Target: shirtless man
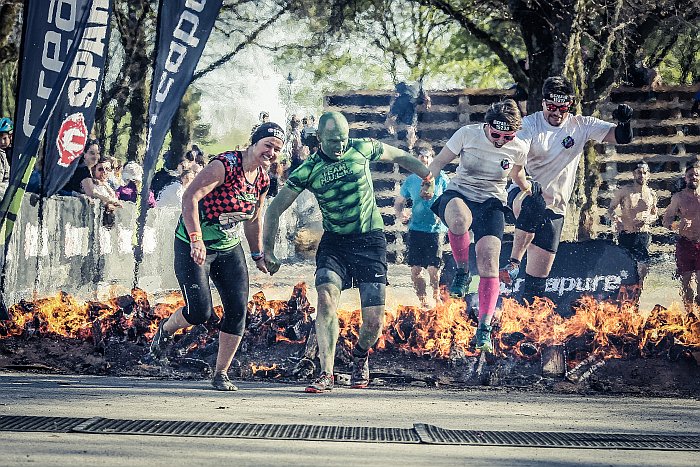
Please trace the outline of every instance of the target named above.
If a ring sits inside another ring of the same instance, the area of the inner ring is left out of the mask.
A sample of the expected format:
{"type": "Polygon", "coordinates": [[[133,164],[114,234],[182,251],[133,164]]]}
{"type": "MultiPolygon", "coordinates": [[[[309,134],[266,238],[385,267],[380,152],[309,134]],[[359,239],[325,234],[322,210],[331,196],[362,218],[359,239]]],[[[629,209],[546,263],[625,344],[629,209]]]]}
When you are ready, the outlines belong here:
{"type": "Polygon", "coordinates": [[[613,221],[618,235],[618,244],[629,252],[636,262],[640,283],[639,281],[640,290],[648,272],[650,260],[648,248],[651,241],[650,226],[658,217],[657,203],[658,199],[656,193],[648,186],[649,174],[649,165],[641,160],[633,171],[633,184],[620,188],[614,196],[608,209],[608,218],[613,221]]]}
{"type": "Polygon", "coordinates": [[[692,312],[694,303],[700,306],[700,160],[687,166],[685,174],[686,187],[681,191],[673,195],[670,203],[663,216],[663,226],[672,230],[677,230],[679,235],[675,254],[678,274],[681,281],[681,294],[684,305],[688,313],[692,312]],[[694,274],[697,290],[695,294],[690,283],[694,274]],[[674,222],[678,216],[680,222],[674,222]]]}

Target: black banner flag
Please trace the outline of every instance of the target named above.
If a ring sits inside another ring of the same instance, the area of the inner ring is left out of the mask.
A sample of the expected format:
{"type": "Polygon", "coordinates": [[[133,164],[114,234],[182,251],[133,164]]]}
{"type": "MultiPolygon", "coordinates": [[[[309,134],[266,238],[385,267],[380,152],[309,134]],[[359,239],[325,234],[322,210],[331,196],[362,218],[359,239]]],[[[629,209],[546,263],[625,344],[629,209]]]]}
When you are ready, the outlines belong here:
{"type": "Polygon", "coordinates": [[[156,60],[149,106],[149,121],[146,152],[144,160],[144,175],[140,198],[135,250],[137,263],[141,261],[141,248],[148,206],[150,183],[153,176],[158,156],[167,132],[180,105],[183,96],[190,83],[196,67],[219,12],[223,0],[162,0],[158,17],[157,47],[156,60]]]}
{"type": "Polygon", "coordinates": [[[59,191],[73,174],[94,122],[97,99],[104,75],[105,59],[109,43],[111,6],[110,0],[93,0],[90,14],[76,58],[69,74],[66,90],[60,97],[47,128],[43,168],[44,184],[44,194],[49,197],[59,191]]]}
{"type": "MultiPolygon", "coordinates": [[[[87,23],[93,0],[84,1],[81,9],[71,8],[77,3],[34,1],[27,2],[24,18],[30,22],[24,26],[23,48],[20,82],[20,97],[17,102],[13,163],[11,169],[9,185],[0,204],[0,266],[3,272],[0,288],[0,295],[4,286],[4,269],[8,243],[17,217],[30,175],[34,167],[39,146],[49,121],[61,96],[66,91],[87,23]],[[70,33],[64,36],[59,32],[70,28],[70,33]],[[49,83],[49,69],[55,73],[49,83]],[[38,50],[42,52],[38,55],[34,54],[38,50]]],[[[3,297],[0,296],[0,319],[9,319],[3,297]]]]}

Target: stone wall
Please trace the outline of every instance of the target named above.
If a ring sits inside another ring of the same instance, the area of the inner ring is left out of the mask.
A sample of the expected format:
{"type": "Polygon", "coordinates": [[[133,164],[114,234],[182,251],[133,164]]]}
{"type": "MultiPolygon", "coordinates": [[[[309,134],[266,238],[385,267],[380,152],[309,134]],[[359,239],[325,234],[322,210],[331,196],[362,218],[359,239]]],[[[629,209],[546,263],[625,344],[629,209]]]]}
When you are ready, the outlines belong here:
{"type": "MultiPolygon", "coordinates": [[[[593,228],[598,236],[610,236],[610,228],[603,224],[602,217],[615,190],[632,181],[631,170],[638,160],[645,159],[649,164],[652,172],[650,185],[658,192],[661,211],[668,205],[673,184],[682,176],[686,163],[700,153],[700,120],[691,118],[690,111],[694,89],[689,87],[665,87],[654,93],[634,88],[621,88],[613,92],[601,109],[602,119],[611,120],[611,111],[621,102],[629,103],[635,110],[633,125],[635,140],[629,145],[599,145],[600,170],[603,181],[595,209],[601,221],[593,228]]],[[[432,108],[419,116],[418,137],[431,143],[437,154],[453,133],[464,124],[482,122],[489,104],[511,95],[512,91],[485,89],[480,90],[466,89],[431,92],[432,108]]],[[[397,142],[387,131],[384,124],[391,96],[390,92],[356,91],[327,96],[325,110],[341,111],[348,118],[352,137],[371,137],[396,146],[397,142]]],[[[394,219],[393,202],[406,173],[396,165],[384,163],[373,163],[376,198],[386,225],[390,261],[400,260],[406,227],[394,219]]],[[[664,230],[657,221],[654,231],[655,248],[659,249],[670,240],[663,236],[664,230]]],[[[457,165],[449,164],[445,169],[452,175],[457,165]]]]}

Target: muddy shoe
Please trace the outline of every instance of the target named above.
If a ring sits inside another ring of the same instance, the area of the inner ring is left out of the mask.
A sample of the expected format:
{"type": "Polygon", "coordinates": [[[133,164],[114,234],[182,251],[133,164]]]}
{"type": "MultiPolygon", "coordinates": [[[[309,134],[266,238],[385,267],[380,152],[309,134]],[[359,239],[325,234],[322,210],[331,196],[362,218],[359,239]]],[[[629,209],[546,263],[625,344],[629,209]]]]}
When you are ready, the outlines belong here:
{"type": "Polygon", "coordinates": [[[165,348],[172,339],[172,336],[167,333],[163,328],[168,319],[169,318],[165,318],[160,321],[156,332],[151,343],[150,348],[150,353],[154,359],[159,360],[163,358],[165,352],[165,348]]]}
{"type": "Polygon", "coordinates": [[[465,297],[468,291],[471,280],[469,272],[461,268],[457,269],[457,270],[452,282],[449,288],[449,295],[454,298],[461,298],[465,297]]]}
{"type": "Polygon", "coordinates": [[[511,259],[505,267],[499,270],[499,280],[507,285],[512,285],[518,277],[520,265],[511,259]]]}
{"type": "Polygon", "coordinates": [[[492,326],[484,324],[480,324],[477,329],[476,336],[476,349],[485,352],[493,353],[493,346],[491,338],[491,334],[492,326]]]}
{"type": "Polygon", "coordinates": [[[361,357],[353,356],[352,370],[351,377],[350,386],[353,388],[364,388],[368,387],[370,375],[368,361],[368,355],[361,357]]]}
{"type": "Polygon", "coordinates": [[[320,393],[330,391],[334,388],[334,379],[333,375],[330,375],[323,371],[321,374],[313,383],[306,387],[305,392],[310,393],[320,393]]]}
{"type": "Polygon", "coordinates": [[[222,391],[237,391],[238,389],[230,380],[228,376],[225,372],[217,372],[214,376],[212,380],[212,386],[216,389],[222,391]]]}

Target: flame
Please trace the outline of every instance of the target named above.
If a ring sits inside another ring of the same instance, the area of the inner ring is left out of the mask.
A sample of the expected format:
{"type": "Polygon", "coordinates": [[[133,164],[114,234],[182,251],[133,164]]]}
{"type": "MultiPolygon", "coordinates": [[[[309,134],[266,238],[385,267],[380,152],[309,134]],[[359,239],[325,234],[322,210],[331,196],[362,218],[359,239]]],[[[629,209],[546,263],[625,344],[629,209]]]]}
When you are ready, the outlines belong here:
{"type": "MultiPolygon", "coordinates": [[[[497,355],[511,354],[528,359],[534,358],[542,347],[563,344],[573,353],[579,345],[581,360],[592,354],[599,358],[619,358],[632,353],[643,356],[652,354],[666,342],[700,351],[700,309],[688,314],[678,303],[666,308],[659,306],[648,312],[641,311],[631,302],[599,302],[588,296],[579,301],[573,316],[565,318],[557,314],[554,304],[547,299],[538,299],[529,307],[522,306],[513,300],[506,299],[494,319],[494,341],[497,355]]],[[[0,322],[0,338],[12,336],[53,335],[77,339],[98,339],[115,335],[135,341],[146,342],[151,339],[159,321],[175,312],[184,302],[179,292],[166,295],[151,308],[146,292],[135,288],[130,294],[112,298],[105,302],[80,302],[66,293],[33,301],[23,301],[10,307],[11,321],[0,322]]],[[[476,355],[472,342],[476,330],[474,321],[468,317],[464,301],[447,299],[429,310],[400,305],[386,313],[384,330],[374,351],[395,350],[404,353],[435,358],[476,355]]],[[[300,283],[295,287],[289,300],[267,300],[262,292],[256,293],[248,303],[248,325],[245,337],[254,345],[303,344],[313,324],[312,316],[314,312],[306,296],[306,284],[300,283]]],[[[357,341],[362,318],[360,310],[339,310],[339,344],[349,351],[357,341]]],[[[186,353],[207,345],[208,337],[204,336],[184,346],[186,353]]],[[[280,373],[274,366],[252,366],[251,372],[280,373]]],[[[218,318],[222,315],[221,307],[215,307],[218,318]]],[[[214,336],[210,329],[208,336],[214,336]]]]}

